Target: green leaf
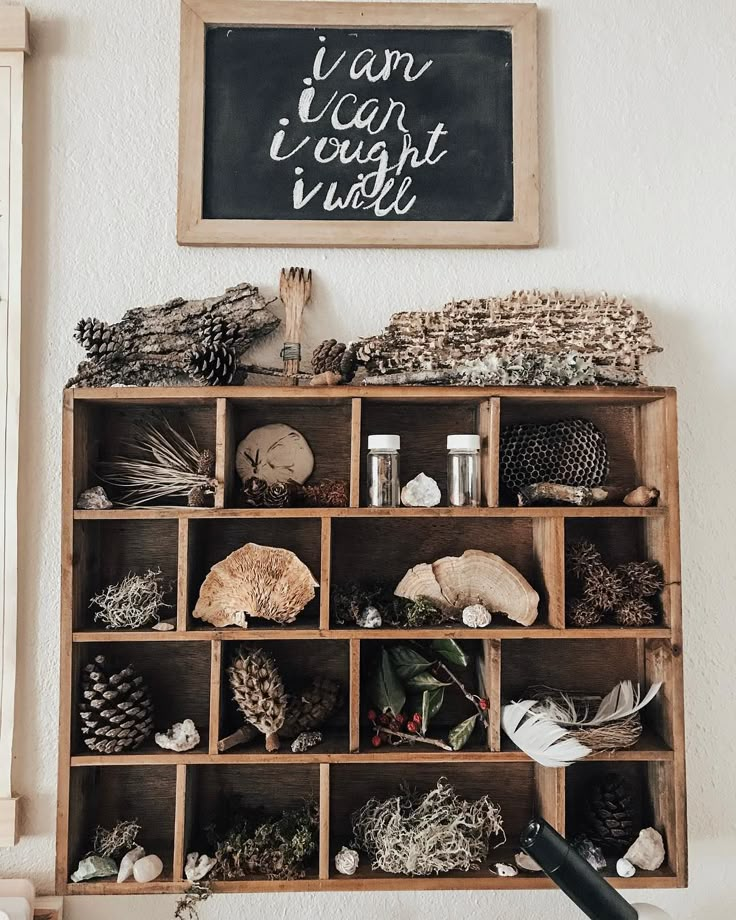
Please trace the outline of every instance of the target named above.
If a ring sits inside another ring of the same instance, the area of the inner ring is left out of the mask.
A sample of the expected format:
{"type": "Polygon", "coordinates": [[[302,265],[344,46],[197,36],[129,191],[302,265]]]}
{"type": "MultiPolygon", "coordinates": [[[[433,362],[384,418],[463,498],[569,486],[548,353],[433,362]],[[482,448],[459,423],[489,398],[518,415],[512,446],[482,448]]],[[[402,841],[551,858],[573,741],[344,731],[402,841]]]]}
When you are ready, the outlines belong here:
{"type": "Polygon", "coordinates": [[[374,679],[372,697],[375,705],[384,713],[390,711],[395,715],[402,711],[406,698],[404,689],[393,667],[388,652],[383,648],[380,665],[374,679]]]}
{"type": "Polygon", "coordinates": [[[440,687],[434,690],[425,690],[422,695],[421,711],[422,721],[421,730],[422,734],[426,734],[431,720],[440,710],[444,702],[444,687],[440,687]]]}
{"type": "Polygon", "coordinates": [[[405,645],[391,646],[388,652],[393,666],[396,672],[402,681],[406,681],[425,671],[431,667],[432,663],[425,658],[411,647],[405,645]]]}
{"type": "Polygon", "coordinates": [[[461,667],[467,667],[469,660],[466,654],[456,641],[449,639],[441,639],[432,641],[431,646],[438,654],[442,658],[448,663],[457,665],[461,667]]]}
{"type": "Polygon", "coordinates": [[[406,681],[405,684],[408,690],[420,691],[431,690],[443,687],[449,686],[451,682],[444,682],[439,680],[430,673],[424,672],[417,675],[406,681]]]}
{"type": "Polygon", "coordinates": [[[460,723],[451,730],[448,736],[448,742],[454,751],[459,751],[466,745],[474,730],[478,716],[477,714],[460,723]]]}

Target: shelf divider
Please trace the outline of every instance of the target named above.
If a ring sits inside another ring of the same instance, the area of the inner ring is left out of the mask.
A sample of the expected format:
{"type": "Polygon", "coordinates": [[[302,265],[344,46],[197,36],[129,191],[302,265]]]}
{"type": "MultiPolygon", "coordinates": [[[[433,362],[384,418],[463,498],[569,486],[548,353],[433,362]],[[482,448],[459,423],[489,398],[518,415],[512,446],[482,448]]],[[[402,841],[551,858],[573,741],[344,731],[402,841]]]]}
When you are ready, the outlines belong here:
{"type": "Polygon", "coordinates": [[[173,881],[178,881],[184,879],[184,872],[186,839],[186,808],[187,786],[187,766],[179,763],[176,768],[176,783],[175,806],[173,865],[173,881]]]}
{"type": "Polygon", "coordinates": [[[542,600],[547,603],[549,625],[555,629],[565,629],[565,539],[564,518],[535,518],[533,522],[533,548],[537,569],[541,577],[542,600]]]}
{"type": "Polygon", "coordinates": [[[496,752],[501,751],[501,707],[502,703],[501,694],[501,641],[497,639],[484,639],[483,644],[483,659],[485,690],[489,700],[488,718],[487,741],[489,751],[496,752]]]}
{"type": "Polygon", "coordinates": [[[551,768],[535,764],[535,777],[536,803],[539,816],[543,818],[550,824],[563,836],[565,835],[565,819],[566,811],[565,788],[565,770],[561,768],[551,768]]]}
{"type": "Polygon", "coordinates": [[[208,751],[212,755],[216,755],[218,750],[221,710],[221,686],[222,642],[216,639],[211,644],[210,702],[210,710],[208,751]]]}
{"type": "Polygon", "coordinates": [[[189,594],[189,518],[180,518],[178,522],[177,586],[176,630],[181,633],[187,629],[189,594]]]}
{"type": "Polygon", "coordinates": [[[360,745],[360,686],[361,664],[361,639],[350,639],[350,676],[349,699],[349,749],[351,753],[358,753],[360,745]]]}
{"type": "Polygon", "coordinates": [[[351,403],[351,434],[350,457],[350,507],[359,507],[360,503],[361,481],[360,483],[361,457],[362,415],[362,398],[352,398],[351,403]]]}
{"type": "Polygon", "coordinates": [[[319,879],[328,879],[330,874],[330,767],[328,763],[321,763],[319,768],[320,784],[319,813],[319,879]]]}
{"type": "Polygon", "coordinates": [[[226,508],[232,503],[232,489],[234,470],[234,462],[235,446],[233,442],[233,434],[232,415],[230,411],[230,404],[228,398],[218,398],[216,404],[216,439],[215,472],[217,483],[215,498],[215,508],[226,508]]]}
{"type": "Polygon", "coordinates": [[[493,397],[480,404],[478,416],[478,426],[481,439],[483,493],[486,507],[499,507],[499,461],[500,439],[500,398],[493,397]]]}
{"type": "Polygon", "coordinates": [[[320,610],[319,617],[321,630],[329,630],[330,626],[331,566],[331,518],[326,516],[321,518],[320,593],[320,610]]]}

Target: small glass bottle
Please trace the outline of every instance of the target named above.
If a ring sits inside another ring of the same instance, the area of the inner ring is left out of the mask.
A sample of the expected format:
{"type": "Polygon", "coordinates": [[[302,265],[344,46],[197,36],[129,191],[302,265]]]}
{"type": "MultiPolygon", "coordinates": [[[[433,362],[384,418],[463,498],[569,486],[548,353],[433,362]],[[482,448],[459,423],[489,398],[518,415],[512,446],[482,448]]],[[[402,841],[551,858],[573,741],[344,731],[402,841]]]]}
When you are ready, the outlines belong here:
{"type": "Polygon", "coordinates": [[[447,437],[448,461],[448,504],[455,507],[468,506],[479,506],[481,501],[480,435],[451,435],[447,437]]]}
{"type": "Polygon", "coordinates": [[[400,503],[400,486],[399,465],[400,435],[369,435],[368,441],[367,481],[368,503],[370,507],[397,507],[400,503]]]}

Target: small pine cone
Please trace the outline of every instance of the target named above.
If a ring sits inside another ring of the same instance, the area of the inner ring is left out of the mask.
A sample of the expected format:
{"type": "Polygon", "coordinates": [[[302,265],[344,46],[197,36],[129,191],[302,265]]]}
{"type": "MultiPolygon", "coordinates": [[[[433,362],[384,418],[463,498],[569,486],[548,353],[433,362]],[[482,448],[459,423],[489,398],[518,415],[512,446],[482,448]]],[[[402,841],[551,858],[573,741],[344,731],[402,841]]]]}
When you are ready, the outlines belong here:
{"type": "Polygon", "coordinates": [[[293,486],[287,482],[275,482],[267,485],[263,497],[263,506],[273,508],[281,508],[290,506],[293,502],[296,494],[293,486]]]}
{"type": "Polygon", "coordinates": [[[205,449],[200,454],[197,467],[197,472],[209,478],[213,477],[215,473],[215,458],[213,453],[210,449],[205,449]]]}
{"type": "Polygon", "coordinates": [[[328,678],[317,677],[310,686],[300,693],[293,696],[289,696],[286,711],[286,716],[280,733],[289,738],[294,737],[303,732],[313,731],[323,725],[337,707],[340,694],[340,684],[328,678]]]}
{"type": "Polygon", "coordinates": [[[258,477],[250,477],[243,482],[243,493],[246,505],[250,507],[263,507],[265,496],[268,486],[266,481],[258,477]]]}
{"type": "Polygon", "coordinates": [[[266,736],[266,751],[274,752],[279,749],[279,740],[278,733],[284,723],[286,713],[287,699],[276,663],[261,650],[252,650],[241,646],[234,659],[232,665],[228,670],[228,676],[234,699],[245,719],[266,736]]]}
{"type": "Polygon", "coordinates": [[[343,480],[326,479],[318,482],[304,486],[300,491],[300,498],[307,507],[349,507],[349,488],[347,482],[343,480]]]}
{"type": "Polygon", "coordinates": [[[312,368],[315,375],[330,372],[338,374],[348,383],[354,378],[358,363],[356,351],[353,346],[338,342],[334,339],[324,340],[314,352],[312,358],[312,368]]]}
{"type": "Polygon", "coordinates": [[[236,368],[236,357],[232,350],[223,345],[196,345],[191,350],[188,367],[189,373],[196,379],[208,385],[215,386],[227,385],[232,381],[236,368]]]}
{"type": "Polygon", "coordinates": [[[116,350],[116,337],[114,332],[108,324],[93,318],[81,319],[75,328],[74,337],[83,348],[90,359],[101,360],[110,355],[116,350]]]}
{"type": "Polygon", "coordinates": [[[573,599],[568,603],[566,613],[567,625],[577,628],[587,628],[599,625],[603,620],[603,613],[600,609],[581,599],[573,599]]]}
{"type": "Polygon", "coordinates": [[[618,566],[616,572],[622,581],[626,592],[630,597],[639,598],[654,596],[662,590],[664,586],[663,570],[658,562],[646,561],[648,562],[633,562],[618,566]]]}
{"type": "Polygon", "coordinates": [[[210,499],[213,494],[212,488],[206,485],[199,485],[192,488],[189,492],[187,498],[187,503],[188,507],[197,508],[208,507],[210,504],[210,499]]]}
{"type": "Polygon", "coordinates": [[[113,754],[137,748],[149,737],[153,730],[153,704],[147,687],[131,665],[117,673],[101,654],[85,667],[82,685],[82,700],[79,711],[82,722],[82,734],[85,745],[92,751],[108,754],[113,754]]]}
{"type": "Polygon", "coordinates": [[[620,856],[626,851],[636,836],[632,790],[630,785],[620,774],[609,773],[590,792],[587,807],[587,820],[591,838],[600,845],[607,855],[620,856]]]}
{"type": "Polygon", "coordinates": [[[588,541],[580,541],[570,545],[567,552],[567,561],[568,567],[576,577],[583,580],[590,570],[596,569],[603,565],[602,557],[595,545],[588,541]]]}
{"type": "Polygon", "coordinates": [[[616,608],[615,615],[615,619],[617,624],[624,627],[640,627],[652,625],[655,621],[655,610],[649,603],[641,598],[630,598],[625,600],[616,608]]]}
{"type": "Polygon", "coordinates": [[[229,349],[234,349],[235,344],[241,336],[241,329],[238,323],[231,321],[219,316],[209,314],[202,318],[199,329],[199,340],[202,345],[209,346],[223,346],[229,349]]]}
{"type": "Polygon", "coordinates": [[[603,564],[588,571],[584,579],[584,599],[591,605],[604,610],[610,610],[616,608],[623,599],[625,595],[623,582],[617,574],[603,564]]]}

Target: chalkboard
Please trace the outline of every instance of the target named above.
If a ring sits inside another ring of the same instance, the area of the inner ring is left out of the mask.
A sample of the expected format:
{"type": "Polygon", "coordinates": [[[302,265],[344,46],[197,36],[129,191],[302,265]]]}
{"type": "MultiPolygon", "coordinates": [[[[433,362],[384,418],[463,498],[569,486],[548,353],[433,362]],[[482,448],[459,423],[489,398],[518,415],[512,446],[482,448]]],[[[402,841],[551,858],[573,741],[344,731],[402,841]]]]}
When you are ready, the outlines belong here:
{"type": "MultiPolygon", "coordinates": [[[[198,196],[188,204],[189,226],[196,238],[183,240],[180,202],[180,241],[202,243],[369,245],[527,245],[536,243],[536,213],[529,214],[530,180],[536,190],[535,166],[536,148],[536,131],[523,130],[530,102],[522,92],[524,78],[529,94],[529,50],[519,39],[520,21],[503,27],[487,11],[500,5],[478,5],[472,23],[447,21],[452,8],[420,4],[395,4],[390,23],[381,24],[385,4],[370,17],[371,4],[263,3],[247,5],[248,21],[202,22],[200,121],[195,193],[183,178],[179,192],[198,196]],[[295,21],[274,23],[287,6],[295,21]]],[[[222,1],[232,11],[232,0],[222,1]]]]}

